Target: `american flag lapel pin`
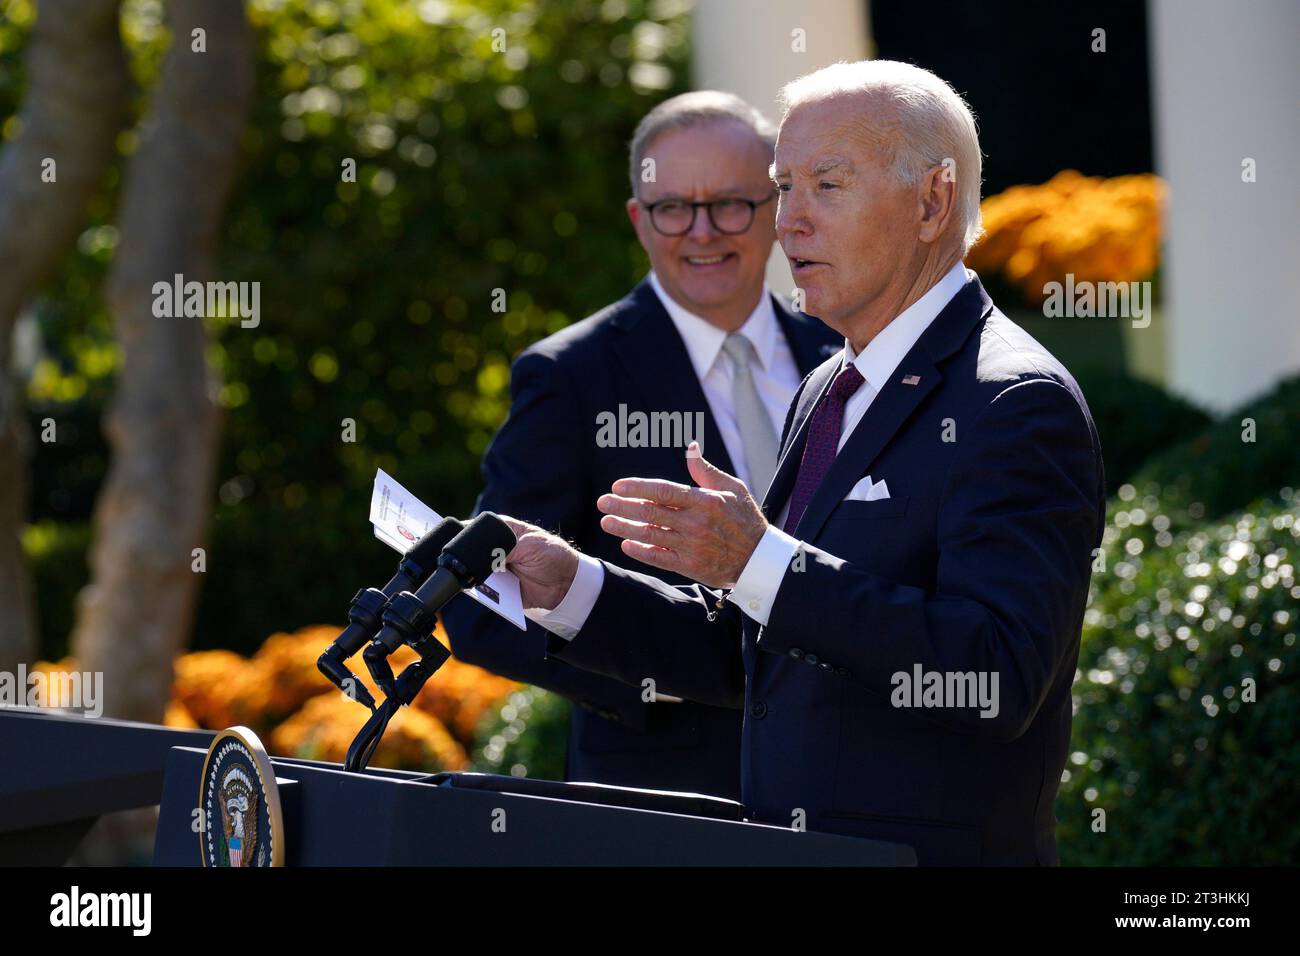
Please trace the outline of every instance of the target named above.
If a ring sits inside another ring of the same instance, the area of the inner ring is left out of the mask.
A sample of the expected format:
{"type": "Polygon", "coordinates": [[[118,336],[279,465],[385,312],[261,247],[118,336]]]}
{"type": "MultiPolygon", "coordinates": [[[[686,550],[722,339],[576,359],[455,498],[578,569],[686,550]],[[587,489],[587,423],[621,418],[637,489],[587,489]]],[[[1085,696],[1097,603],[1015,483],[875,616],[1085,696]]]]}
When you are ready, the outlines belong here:
{"type": "Polygon", "coordinates": [[[904,376],[902,380],[902,384],[910,386],[917,386],[921,381],[920,376],[912,374],[904,376]]]}

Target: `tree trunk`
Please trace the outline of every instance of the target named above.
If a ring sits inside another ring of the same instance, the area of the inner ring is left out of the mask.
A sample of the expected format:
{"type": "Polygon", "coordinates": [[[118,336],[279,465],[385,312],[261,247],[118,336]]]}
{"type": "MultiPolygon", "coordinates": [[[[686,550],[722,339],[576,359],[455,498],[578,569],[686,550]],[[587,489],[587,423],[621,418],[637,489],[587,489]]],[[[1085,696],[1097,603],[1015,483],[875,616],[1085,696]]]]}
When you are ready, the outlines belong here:
{"type": "Polygon", "coordinates": [[[28,443],[19,388],[10,378],[10,345],[13,326],[22,306],[59,263],[80,230],[88,199],[103,182],[125,114],[130,83],[118,29],[120,0],[41,0],[38,19],[26,43],[26,93],[19,117],[21,132],[0,155],[0,354],[0,671],[12,671],[20,661],[31,663],[37,654],[36,626],[29,582],[18,533],[25,518],[25,496],[28,443]],[[54,161],[52,182],[42,181],[43,165],[47,158],[54,161]]]}
{"type": "Polygon", "coordinates": [[[239,1],[169,0],[167,16],[173,39],[126,181],[120,221],[120,241],[108,282],[107,297],[124,358],[104,428],[113,452],[109,473],[96,507],[90,583],[80,594],[72,647],[80,669],[102,672],[106,715],[159,722],[170,694],[173,658],[187,641],[201,576],[192,569],[192,550],[206,546],[219,427],[215,388],[203,354],[207,340],[202,318],[153,316],[154,284],[181,274],[185,282],[211,280],[222,211],[237,172],[240,137],[253,89],[252,35],[239,1]],[[192,30],[205,30],[206,52],[192,51],[192,30]]]}

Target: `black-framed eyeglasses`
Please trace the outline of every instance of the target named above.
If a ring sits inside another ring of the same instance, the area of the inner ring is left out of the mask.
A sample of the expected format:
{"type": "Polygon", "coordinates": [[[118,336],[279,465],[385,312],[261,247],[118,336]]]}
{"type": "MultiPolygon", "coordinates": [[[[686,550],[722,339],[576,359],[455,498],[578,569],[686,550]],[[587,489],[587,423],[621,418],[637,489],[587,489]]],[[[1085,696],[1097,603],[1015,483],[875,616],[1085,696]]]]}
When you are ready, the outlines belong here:
{"type": "Polygon", "coordinates": [[[656,231],[665,236],[674,237],[688,233],[693,227],[698,209],[704,207],[713,228],[723,234],[733,235],[744,233],[752,224],[756,209],[776,197],[774,192],[762,200],[753,200],[732,197],[703,202],[690,202],[685,200],[670,198],[651,203],[641,203],[648,212],[652,225],[656,231]]]}

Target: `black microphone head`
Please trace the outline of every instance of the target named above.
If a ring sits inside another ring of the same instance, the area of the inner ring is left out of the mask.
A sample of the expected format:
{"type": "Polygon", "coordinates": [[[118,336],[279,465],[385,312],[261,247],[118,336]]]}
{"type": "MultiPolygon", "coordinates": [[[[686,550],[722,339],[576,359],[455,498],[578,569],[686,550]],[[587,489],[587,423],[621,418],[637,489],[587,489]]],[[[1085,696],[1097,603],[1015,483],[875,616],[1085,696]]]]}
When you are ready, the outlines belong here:
{"type": "Polygon", "coordinates": [[[468,522],[462,531],[445,546],[439,565],[451,569],[460,577],[468,576],[471,580],[461,582],[467,587],[482,581],[494,570],[494,560],[511,552],[516,542],[515,535],[508,525],[492,512],[483,512],[468,522]]]}
{"type": "Polygon", "coordinates": [[[403,558],[423,569],[433,569],[439,556],[448,543],[452,540],[463,530],[464,524],[454,517],[446,517],[424,534],[411,548],[403,558]]]}

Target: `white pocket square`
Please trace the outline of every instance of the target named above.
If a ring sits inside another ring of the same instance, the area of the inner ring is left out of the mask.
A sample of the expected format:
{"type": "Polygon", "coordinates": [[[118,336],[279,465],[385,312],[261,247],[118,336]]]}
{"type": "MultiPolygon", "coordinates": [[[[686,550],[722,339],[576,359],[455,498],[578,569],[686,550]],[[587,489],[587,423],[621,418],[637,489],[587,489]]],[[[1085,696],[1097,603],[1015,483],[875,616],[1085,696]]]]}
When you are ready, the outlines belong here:
{"type": "Polygon", "coordinates": [[[881,500],[891,498],[885,479],[874,483],[869,475],[856,483],[844,500],[849,501],[870,501],[881,500]]]}

